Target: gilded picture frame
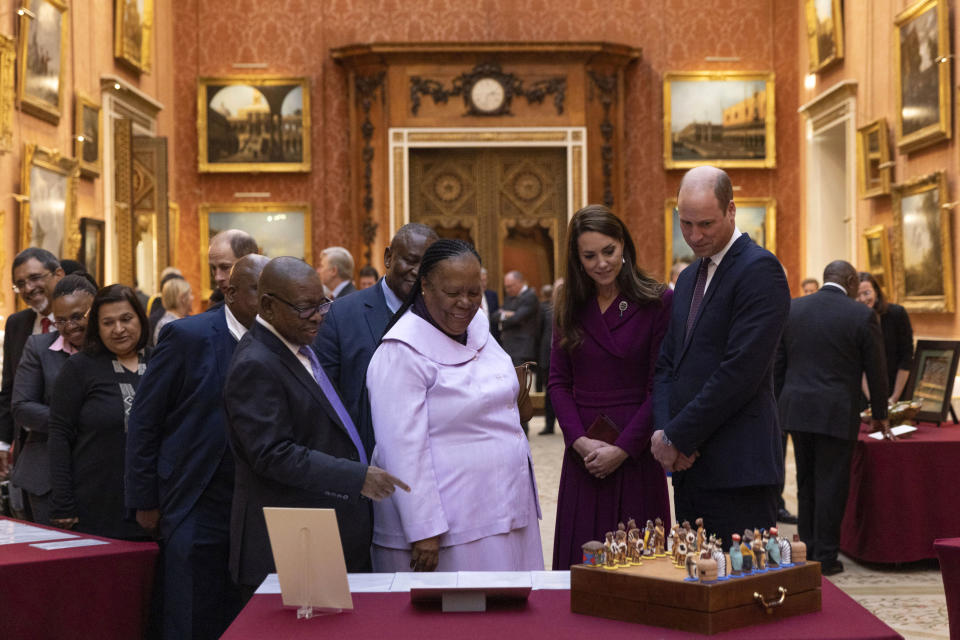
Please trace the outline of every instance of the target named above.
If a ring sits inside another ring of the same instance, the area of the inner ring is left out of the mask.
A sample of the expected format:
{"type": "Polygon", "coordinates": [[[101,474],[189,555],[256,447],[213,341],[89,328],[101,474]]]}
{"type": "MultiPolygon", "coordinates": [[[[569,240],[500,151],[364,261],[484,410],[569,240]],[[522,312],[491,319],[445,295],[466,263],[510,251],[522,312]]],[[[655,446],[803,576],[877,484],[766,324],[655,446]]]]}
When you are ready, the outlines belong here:
{"type": "Polygon", "coordinates": [[[809,69],[811,73],[816,73],[843,59],[844,53],[843,21],[841,0],[806,0],[806,17],[809,51],[809,69]]]}
{"type": "Polygon", "coordinates": [[[911,312],[954,312],[954,289],[950,209],[943,207],[947,199],[946,175],[943,170],[896,186],[892,188],[892,206],[894,226],[894,277],[898,302],[911,312]]]}
{"type": "Polygon", "coordinates": [[[102,129],[101,106],[85,95],[78,92],[75,99],[75,156],[78,161],[81,176],[92,179],[100,176],[102,161],[102,129]]]}
{"type": "Polygon", "coordinates": [[[152,55],[151,48],[153,35],[154,13],[154,0],[115,0],[114,4],[115,18],[114,41],[114,57],[142,73],[150,73],[152,65],[152,55]]]}
{"type": "Polygon", "coordinates": [[[19,16],[19,31],[17,97],[22,111],[57,125],[61,116],[64,99],[65,74],[70,25],[67,5],[60,0],[25,0],[25,7],[32,16],[25,12],[19,16]]]}
{"type": "Polygon", "coordinates": [[[257,76],[233,76],[227,77],[198,79],[198,171],[203,172],[309,172],[311,168],[310,81],[305,77],[257,76]]]}
{"type": "Polygon", "coordinates": [[[776,168],[775,145],[775,75],[771,72],[714,71],[693,71],[689,72],[665,72],[663,82],[664,136],[664,166],[668,169],[685,169],[704,164],[725,168],[776,168]]]}
{"type": "Polygon", "coordinates": [[[60,257],[73,257],[78,255],[81,239],[77,209],[78,166],[76,160],[61,155],[59,151],[28,143],[24,148],[21,189],[23,198],[20,207],[19,251],[31,246],[41,247],[60,257]]]}
{"type": "MultiPolygon", "coordinates": [[[[270,258],[282,256],[293,256],[313,264],[311,206],[306,203],[234,203],[206,203],[199,205],[198,212],[200,232],[199,246],[202,265],[207,265],[207,251],[211,238],[218,232],[233,228],[249,232],[258,243],[260,253],[270,258]]],[[[212,278],[207,267],[201,269],[201,285],[203,299],[208,299],[212,291],[211,286],[212,278]]]]}
{"type": "Polygon", "coordinates": [[[168,209],[168,240],[169,263],[173,265],[179,264],[180,253],[179,250],[179,238],[180,218],[181,212],[179,204],[168,200],[167,210],[168,209]]]}
{"type": "Polygon", "coordinates": [[[0,34],[0,153],[10,152],[13,148],[13,133],[15,102],[15,96],[16,42],[13,38],[0,34]]]}
{"type": "MultiPolygon", "coordinates": [[[[750,197],[738,198],[734,197],[734,201],[737,207],[736,218],[737,229],[749,235],[754,242],[776,254],[776,199],[767,197],[750,197]]],[[[696,257],[683,238],[679,222],[676,197],[665,200],[665,272],[667,281],[674,265],[679,262],[693,263],[696,257]]]]}
{"type": "Polygon", "coordinates": [[[885,195],[889,195],[892,183],[893,163],[891,159],[887,122],[885,118],[880,118],[858,129],[857,138],[857,159],[858,189],[860,198],[871,198],[885,195]]]}
{"type": "Polygon", "coordinates": [[[916,416],[917,421],[941,423],[945,422],[950,411],[953,387],[960,357],[960,342],[944,340],[918,340],[914,356],[912,369],[902,397],[921,401],[921,406],[916,416]]]}
{"type": "Polygon", "coordinates": [[[77,259],[102,288],[105,284],[105,220],[83,217],[80,221],[81,244],[77,259]]]}
{"type": "Polygon", "coordinates": [[[949,19],[949,6],[945,0],[921,0],[898,14],[895,20],[894,46],[896,77],[896,137],[899,151],[908,153],[949,138],[952,134],[951,121],[952,103],[949,19]]]}
{"type": "Polygon", "coordinates": [[[893,275],[887,227],[883,225],[875,225],[865,229],[863,234],[864,270],[872,275],[883,290],[888,301],[896,301],[896,291],[891,285],[893,275]]]}

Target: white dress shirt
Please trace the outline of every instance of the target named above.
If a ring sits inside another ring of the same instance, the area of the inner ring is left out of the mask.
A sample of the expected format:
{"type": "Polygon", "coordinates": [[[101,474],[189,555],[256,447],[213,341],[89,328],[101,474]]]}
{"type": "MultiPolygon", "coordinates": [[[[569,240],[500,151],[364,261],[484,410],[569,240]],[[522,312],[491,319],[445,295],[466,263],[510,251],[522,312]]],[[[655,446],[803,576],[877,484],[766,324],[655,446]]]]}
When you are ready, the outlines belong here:
{"type": "Polygon", "coordinates": [[[712,279],[718,267],[732,245],[743,233],[736,227],[729,241],[721,251],[709,257],[710,262],[707,269],[707,277],[704,289],[705,293],[708,289],[712,279]]]}

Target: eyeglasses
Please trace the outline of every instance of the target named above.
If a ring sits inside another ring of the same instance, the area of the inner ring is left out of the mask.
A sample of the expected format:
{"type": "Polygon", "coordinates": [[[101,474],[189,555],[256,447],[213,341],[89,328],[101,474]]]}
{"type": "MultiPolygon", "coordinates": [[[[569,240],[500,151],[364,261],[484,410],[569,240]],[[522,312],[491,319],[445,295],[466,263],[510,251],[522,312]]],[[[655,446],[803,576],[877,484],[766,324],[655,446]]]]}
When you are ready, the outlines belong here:
{"type": "Polygon", "coordinates": [[[53,273],[47,270],[44,274],[33,274],[28,276],[25,281],[21,280],[13,283],[13,289],[14,293],[19,294],[25,292],[25,288],[28,283],[35,287],[42,282],[53,273]]]}
{"type": "Polygon", "coordinates": [[[271,293],[266,293],[270,296],[285,304],[297,312],[298,317],[303,320],[308,320],[316,314],[318,314],[322,317],[327,314],[332,304],[331,300],[324,298],[322,302],[316,305],[308,307],[299,307],[280,297],[271,293]]]}
{"type": "Polygon", "coordinates": [[[76,313],[64,320],[55,320],[53,324],[57,329],[58,331],[62,332],[68,325],[72,324],[76,326],[80,326],[81,322],[86,319],[89,314],[89,310],[82,314],[76,313]]]}

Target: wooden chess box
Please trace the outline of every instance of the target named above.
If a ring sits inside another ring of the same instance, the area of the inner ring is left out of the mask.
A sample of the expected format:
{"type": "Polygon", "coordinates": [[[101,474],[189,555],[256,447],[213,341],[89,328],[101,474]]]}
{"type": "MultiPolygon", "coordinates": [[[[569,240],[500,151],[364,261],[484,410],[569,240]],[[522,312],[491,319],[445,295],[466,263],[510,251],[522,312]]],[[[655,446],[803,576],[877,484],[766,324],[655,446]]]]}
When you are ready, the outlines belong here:
{"type": "Polygon", "coordinates": [[[787,617],[821,611],[821,582],[820,563],[811,561],[790,567],[786,567],[710,583],[684,581],[688,572],[674,567],[669,557],[643,559],[641,566],[620,567],[614,570],[583,565],[571,566],[571,612],[704,634],[713,634],[737,628],[776,621],[787,617]]]}

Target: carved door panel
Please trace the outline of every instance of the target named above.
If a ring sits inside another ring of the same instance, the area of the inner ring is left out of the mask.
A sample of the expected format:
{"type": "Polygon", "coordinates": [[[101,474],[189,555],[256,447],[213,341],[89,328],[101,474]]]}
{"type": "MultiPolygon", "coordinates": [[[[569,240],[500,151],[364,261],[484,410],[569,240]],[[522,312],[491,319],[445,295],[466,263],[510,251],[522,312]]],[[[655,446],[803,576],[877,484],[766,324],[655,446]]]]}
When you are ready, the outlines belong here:
{"type": "Polygon", "coordinates": [[[411,221],[424,223],[434,228],[441,237],[459,238],[474,243],[488,270],[490,287],[500,290],[504,272],[516,269],[524,273],[530,286],[536,288],[555,279],[559,269],[568,212],[566,151],[558,148],[413,149],[410,153],[410,201],[411,221]]]}
{"type": "Polygon", "coordinates": [[[113,214],[116,226],[118,259],[118,282],[133,287],[135,279],[134,265],[133,198],[133,143],[132,120],[119,118],[113,121],[114,159],[114,209],[113,214]]]}
{"type": "Polygon", "coordinates": [[[135,136],[133,142],[132,181],[133,203],[133,252],[134,274],[142,290],[158,294],[160,273],[169,264],[167,144],[167,139],[144,136],[135,136]]]}

